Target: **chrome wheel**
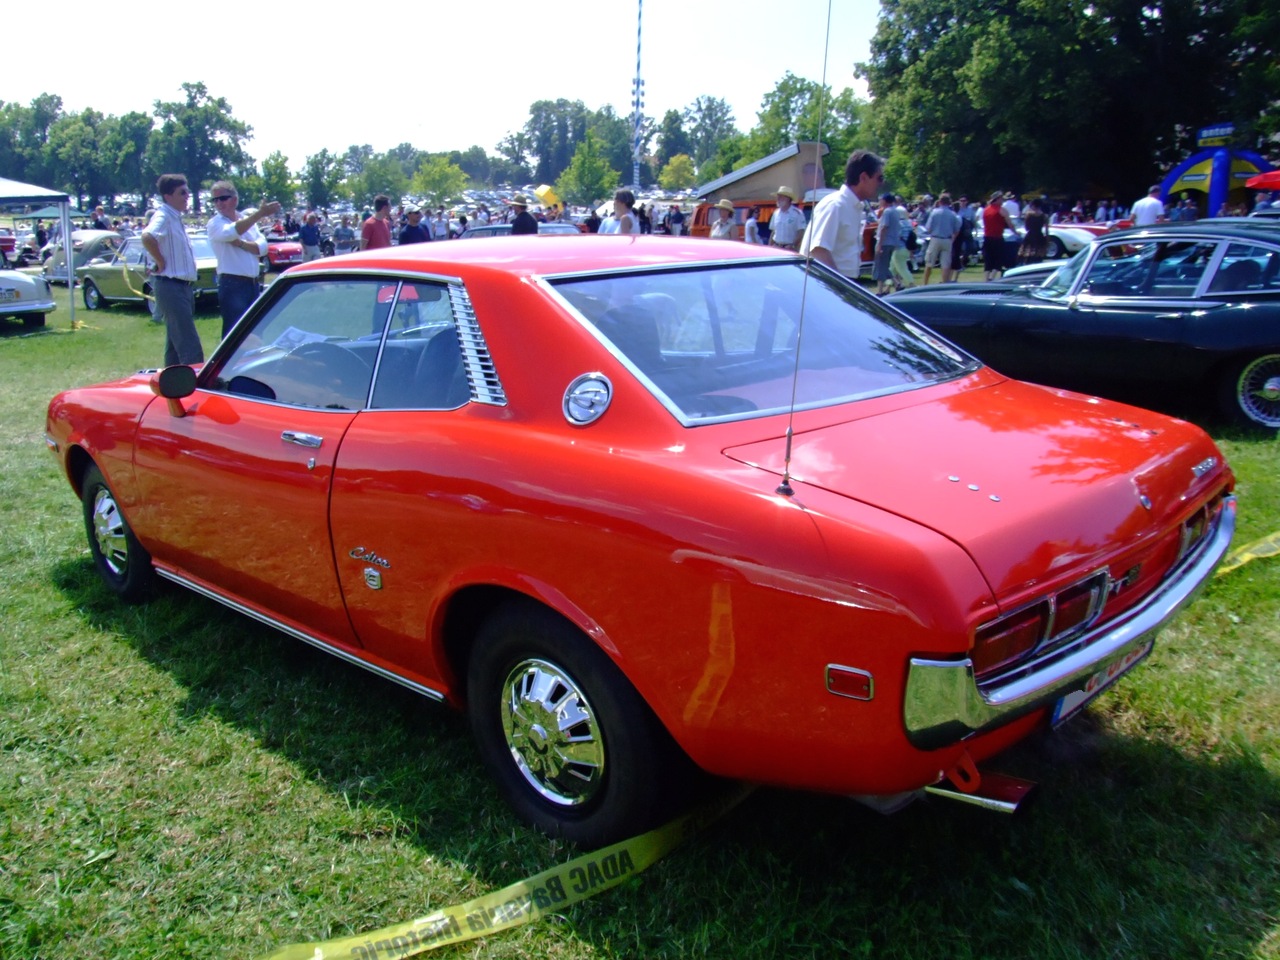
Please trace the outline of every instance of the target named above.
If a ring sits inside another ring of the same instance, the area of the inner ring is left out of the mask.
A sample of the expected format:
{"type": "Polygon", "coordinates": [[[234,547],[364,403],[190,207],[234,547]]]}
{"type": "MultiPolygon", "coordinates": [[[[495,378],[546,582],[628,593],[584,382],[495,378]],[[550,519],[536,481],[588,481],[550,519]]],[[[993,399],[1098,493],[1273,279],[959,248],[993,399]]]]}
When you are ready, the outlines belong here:
{"type": "Polygon", "coordinates": [[[1047,238],[1046,259],[1055,260],[1063,257],[1066,253],[1065,248],[1062,242],[1059,238],[1049,235],[1047,238]]]}
{"type": "Polygon", "coordinates": [[[597,720],[584,692],[569,674],[555,664],[542,659],[530,659],[517,664],[507,677],[502,688],[502,722],[508,748],[520,772],[530,786],[548,801],[561,806],[576,806],[592,799],[602,785],[605,768],[605,747],[597,720]]]}
{"type": "Polygon", "coordinates": [[[134,535],[123,512],[97,466],[89,465],[82,482],[82,510],[89,546],[96,568],[108,588],[125,602],[140,602],[150,595],[154,580],[150,555],[134,535]]]}
{"type": "Polygon", "coordinates": [[[1280,429],[1280,355],[1267,355],[1248,362],[1240,371],[1235,383],[1235,401],[1241,414],[1249,421],[1258,426],[1273,430],[1280,429]]]}
{"type": "Polygon", "coordinates": [[[123,577],[128,568],[129,554],[125,523],[122,515],[109,490],[102,486],[97,490],[92,507],[92,523],[94,539],[103,562],[113,575],[123,577]]]}
{"type": "Polygon", "coordinates": [[[83,297],[84,303],[87,309],[92,310],[100,309],[103,303],[99,290],[93,282],[86,280],[83,289],[83,297]]]}

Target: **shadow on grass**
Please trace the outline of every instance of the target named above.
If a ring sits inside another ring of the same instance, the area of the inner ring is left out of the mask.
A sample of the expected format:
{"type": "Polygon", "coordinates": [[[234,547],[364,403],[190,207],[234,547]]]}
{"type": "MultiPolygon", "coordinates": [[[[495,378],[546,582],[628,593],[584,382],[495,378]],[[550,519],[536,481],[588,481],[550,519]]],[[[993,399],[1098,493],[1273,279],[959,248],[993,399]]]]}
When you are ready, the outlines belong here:
{"type": "MultiPolygon", "coordinates": [[[[1030,808],[1012,819],[939,800],[917,804],[888,819],[844,799],[765,789],[644,877],[572,909],[571,935],[607,956],[684,957],[1069,958],[1128,957],[1191,958],[1277,956],[1276,893],[1280,886],[1280,782],[1245,745],[1204,759],[1165,742],[1121,736],[1096,707],[1058,733],[1036,737],[1002,757],[992,768],[1041,781],[1042,793],[1030,808]]],[[[335,793],[388,811],[411,828],[410,841],[434,857],[457,860],[495,889],[551,865],[548,844],[518,824],[488,786],[462,719],[388,682],[364,673],[204,599],[170,587],[147,607],[123,608],[100,586],[89,562],[77,560],[54,568],[55,583],[94,628],[119,636],[188,691],[185,709],[192,715],[208,714],[247,732],[335,793]]]]}

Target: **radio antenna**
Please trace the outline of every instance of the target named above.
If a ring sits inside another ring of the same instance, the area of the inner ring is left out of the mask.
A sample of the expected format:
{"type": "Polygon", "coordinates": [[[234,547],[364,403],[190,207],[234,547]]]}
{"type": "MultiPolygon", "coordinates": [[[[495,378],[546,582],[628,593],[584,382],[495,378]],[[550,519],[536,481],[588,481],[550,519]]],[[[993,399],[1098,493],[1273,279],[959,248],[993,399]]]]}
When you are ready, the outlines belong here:
{"type": "MultiPolygon", "coordinates": [[[[792,386],[785,440],[784,460],[782,481],[775,490],[780,496],[794,497],[794,491],[790,483],[794,420],[807,291],[808,282],[812,272],[812,257],[807,257],[798,321],[792,386]]],[[[821,80],[818,94],[819,100],[817,143],[822,145],[827,101],[827,73],[830,43],[832,0],[828,0],[828,9],[821,80]]],[[[815,149],[817,165],[822,163],[821,145],[815,149]]],[[[806,192],[802,183],[801,196],[802,200],[806,192]]],[[[817,180],[815,176],[812,188],[816,190],[817,180]]]]}

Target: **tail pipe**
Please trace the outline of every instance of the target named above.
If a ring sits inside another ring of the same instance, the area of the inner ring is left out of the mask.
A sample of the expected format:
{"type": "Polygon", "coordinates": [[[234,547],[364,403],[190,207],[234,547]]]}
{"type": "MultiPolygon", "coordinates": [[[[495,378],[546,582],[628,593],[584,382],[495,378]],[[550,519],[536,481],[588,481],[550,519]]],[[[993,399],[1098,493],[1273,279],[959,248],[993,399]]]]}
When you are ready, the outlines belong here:
{"type": "Polygon", "coordinates": [[[947,775],[943,781],[925,788],[927,794],[946,798],[978,806],[985,809],[1008,814],[1016,813],[1035,791],[1036,783],[999,773],[980,773],[966,752],[958,764],[947,775]]]}

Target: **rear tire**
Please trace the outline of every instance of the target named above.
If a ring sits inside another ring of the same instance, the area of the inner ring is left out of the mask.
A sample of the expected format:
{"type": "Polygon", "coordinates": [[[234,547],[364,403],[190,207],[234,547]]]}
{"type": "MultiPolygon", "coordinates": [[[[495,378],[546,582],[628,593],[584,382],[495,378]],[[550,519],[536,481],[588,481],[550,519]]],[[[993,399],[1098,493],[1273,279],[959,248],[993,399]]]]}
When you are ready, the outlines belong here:
{"type": "Polygon", "coordinates": [[[481,756],[507,803],[520,818],[553,837],[562,837],[587,848],[604,846],[650,827],[669,811],[672,800],[688,802],[672,784],[672,774],[684,774],[690,765],[629,681],[609,658],[573,626],[553,612],[530,603],[512,603],[482,625],[468,670],[468,713],[481,756]]]}
{"type": "Polygon", "coordinates": [[[1066,255],[1065,247],[1059,238],[1050,235],[1047,236],[1046,259],[1053,260],[1060,259],[1066,255]]]}
{"type": "Polygon", "coordinates": [[[1227,369],[1219,384],[1219,403],[1224,414],[1236,424],[1272,433],[1280,429],[1280,354],[1267,354],[1236,362],[1227,369]]]}
{"type": "Polygon", "coordinates": [[[87,537],[95,566],[107,587],[121,600],[128,603],[141,602],[151,595],[155,580],[150,555],[136,539],[116,499],[96,465],[91,465],[85,475],[82,487],[82,504],[87,537]]]}

